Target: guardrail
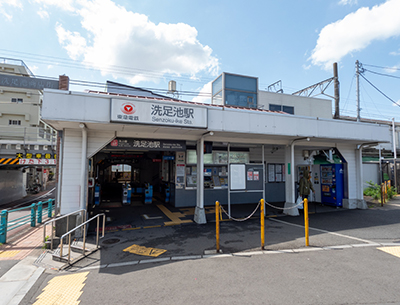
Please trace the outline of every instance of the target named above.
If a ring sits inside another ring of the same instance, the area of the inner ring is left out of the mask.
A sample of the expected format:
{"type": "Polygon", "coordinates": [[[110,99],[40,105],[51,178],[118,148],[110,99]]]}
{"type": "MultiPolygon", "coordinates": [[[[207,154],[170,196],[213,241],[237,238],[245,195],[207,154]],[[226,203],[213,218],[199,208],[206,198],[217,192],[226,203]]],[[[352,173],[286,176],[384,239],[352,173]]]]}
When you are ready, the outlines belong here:
{"type": "MultiPolygon", "coordinates": [[[[44,229],[43,234],[43,243],[47,242],[46,241],[46,228],[48,224],[51,224],[57,222],[57,221],[67,217],[66,230],[68,233],[69,229],[69,216],[74,215],[80,213],[82,213],[82,222],[85,218],[86,220],[86,211],[85,209],[81,209],[76,211],[75,211],[61,216],[57,218],[46,222],[43,226],[44,229]]],[[[53,224],[51,227],[51,233],[50,237],[51,245],[51,250],[53,250],[53,243],[54,235],[53,224]]]]}
{"type": "Polygon", "coordinates": [[[54,203],[55,199],[50,199],[44,202],[40,201],[37,203],[32,203],[32,205],[25,207],[12,210],[2,210],[0,216],[0,243],[7,243],[7,233],[11,231],[29,223],[31,227],[35,227],[38,224],[42,223],[43,216],[47,213],[47,217],[51,218],[52,216],[54,203]],[[8,222],[8,218],[10,213],[17,212],[30,209],[31,212],[28,214],[12,220],[13,221],[8,222]],[[44,208],[43,206],[47,204],[44,208]]]}
{"type": "Polygon", "coordinates": [[[60,253],[59,258],[61,261],[63,254],[63,242],[64,238],[68,236],[68,264],[70,264],[71,242],[71,234],[78,229],[82,227],[83,227],[83,243],[82,250],[84,256],[86,251],[85,245],[86,243],[86,225],[92,221],[92,220],[97,219],[96,241],[96,250],[100,247],[98,246],[99,242],[99,217],[103,215],[102,236],[101,238],[104,237],[105,227],[105,215],[103,212],[102,214],[98,214],[85,222],[66,233],[60,238],[61,242],[60,243],[60,253]]]}

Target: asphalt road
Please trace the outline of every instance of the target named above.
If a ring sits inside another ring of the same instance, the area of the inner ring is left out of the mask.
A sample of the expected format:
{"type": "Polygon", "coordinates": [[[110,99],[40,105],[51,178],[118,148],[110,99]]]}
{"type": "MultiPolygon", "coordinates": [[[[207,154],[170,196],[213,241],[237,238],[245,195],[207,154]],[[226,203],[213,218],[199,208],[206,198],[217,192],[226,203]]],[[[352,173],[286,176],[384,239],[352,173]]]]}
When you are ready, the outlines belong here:
{"type": "MultiPolygon", "coordinates": [[[[194,254],[197,250],[215,247],[214,233],[210,225],[198,227],[194,225],[146,230],[136,234],[131,239],[127,236],[114,246],[104,247],[96,255],[81,262],[80,266],[63,273],[45,272],[20,304],[32,304],[37,300],[49,300],[45,294],[52,290],[60,304],[68,302],[64,297],[73,295],[82,305],[89,304],[400,304],[400,205],[396,202],[382,208],[363,210],[340,210],[336,212],[310,215],[310,247],[304,248],[303,222],[302,217],[282,217],[268,220],[266,234],[266,247],[269,251],[255,252],[259,238],[255,222],[237,223],[225,223],[221,235],[223,252],[241,251],[242,255],[223,255],[219,257],[183,260],[179,259],[153,263],[149,260],[144,263],[137,263],[138,255],[122,252],[123,248],[135,242],[142,245],[168,248],[166,253],[159,256],[194,254]],[[395,243],[390,247],[382,247],[373,243],[395,243]],[[295,249],[295,251],[279,252],[273,250],[295,249]],[[72,293],[72,287],[78,287],[76,294],[72,293]]],[[[120,231],[114,236],[122,236],[120,231]]]]}

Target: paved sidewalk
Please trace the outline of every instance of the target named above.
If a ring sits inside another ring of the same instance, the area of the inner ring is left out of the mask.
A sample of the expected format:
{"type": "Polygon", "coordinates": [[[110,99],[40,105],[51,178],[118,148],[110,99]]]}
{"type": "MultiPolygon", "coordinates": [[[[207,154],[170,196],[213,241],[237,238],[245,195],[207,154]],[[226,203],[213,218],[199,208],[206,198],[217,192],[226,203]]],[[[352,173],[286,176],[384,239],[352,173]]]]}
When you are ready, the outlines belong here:
{"type": "MultiPolygon", "coordinates": [[[[87,259],[78,264],[74,269],[79,270],[94,268],[111,267],[115,265],[131,264],[161,260],[168,260],[168,258],[143,259],[138,256],[122,251],[133,244],[138,244],[148,247],[160,248],[169,250],[167,256],[182,258],[186,257],[205,256],[204,250],[210,250],[215,249],[215,224],[199,225],[193,223],[175,226],[146,229],[132,228],[112,233],[106,233],[107,237],[101,242],[103,248],[87,259]],[[103,242],[114,238],[118,243],[108,245],[103,242]]],[[[259,222],[255,220],[237,225],[232,222],[223,222],[222,245],[225,254],[241,252],[245,255],[261,253],[287,251],[281,249],[298,249],[292,251],[310,251],[314,248],[329,249],[339,245],[354,244],[353,246],[361,246],[366,242],[361,238],[349,240],[347,236],[335,233],[327,235],[322,231],[312,231],[312,237],[313,247],[302,250],[304,243],[303,229],[295,229],[302,226],[303,218],[301,214],[300,217],[285,216],[277,218],[270,218],[267,222],[267,237],[266,251],[259,251],[259,222]],[[287,221],[293,222],[289,226],[287,221]],[[283,225],[280,219],[285,220],[283,225]]],[[[17,304],[21,301],[45,270],[50,270],[58,264],[52,260],[50,264],[38,263],[40,257],[51,256],[42,248],[43,230],[43,225],[33,228],[29,228],[25,233],[14,240],[10,239],[9,244],[0,246],[0,285],[2,293],[0,305],[17,304]]],[[[318,213],[311,215],[311,226],[322,223],[332,222],[334,229],[344,228],[349,224],[348,217],[366,218],[362,211],[358,212],[340,209],[330,209],[333,213],[318,213]],[[346,220],[345,224],[339,219],[346,220]]],[[[400,198],[396,198],[382,208],[378,206],[370,206],[369,210],[374,209],[385,211],[400,206],[400,198]]],[[[376,246],[377,244],[367,242],[366,246],[376,246]]],[[[370,223],[370,218],[364,220],[370,223]]],[[[366,226],[361,223],[360,228],[366,226]]]]}
{"type": "Polygon", "coordinates": [[[40,253],[44,251],[42,248],[43,234],[43,226],[33,228],[29,228],[19,235],[19,237],[13,239],[11,238],[7,244],[0,246],[0,265],[2,269],[6,268],[7,270],[2,270],[2,275],[0,279],[0,284],[2,293],[2,297],[0,300],[0,305],[6,304],[13,305],[18,305],[25,295],[44,271],[46,269],[34,265],[35,260],[40,253]],[[7,260],[12,264],[5,264],[7,260]]]}

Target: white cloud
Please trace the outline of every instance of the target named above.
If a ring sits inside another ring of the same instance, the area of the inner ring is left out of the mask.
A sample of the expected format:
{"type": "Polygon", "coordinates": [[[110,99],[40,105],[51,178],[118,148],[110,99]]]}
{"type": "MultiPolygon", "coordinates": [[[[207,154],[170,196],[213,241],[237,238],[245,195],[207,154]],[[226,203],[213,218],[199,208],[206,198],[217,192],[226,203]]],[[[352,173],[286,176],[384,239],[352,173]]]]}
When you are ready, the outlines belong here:
{"type": "Polygon", "coordinates": [[[333,62],[340,61],[344,56],[364,49],[372,42],[376,40],[383,40],[400,35],[400,18],[397,16],[400,11],[400,0],[389,0],[382,4],[375,6],[370,9],[366,7],[360,8],[355,12],[348,15],[343,19],[325,26],[321,31],[316,46],[313,51],[310,59],[314,65],[321,65],[328,69],[330,69],[333,62]]]}
{"type": "Polygon", "coordinates": [[[29,68],[32,72],[34,74],[38,71],[39,67],[34,65],[35,66],[30,66],[29,68]]]}
{"type": "Polygon", "coordinates": [[[209,104],[211,104],[212,85],[212,82],[209,82],[206,84],[200,89],[199,94],[199,95],[193,98],[192,101],[195,102],[209,104]]]}
{"type": "MultiPolygon", "coordinates": [[[[150,21],[146,15],[131,12],[109,0],[77,0],[74,12],[81,17],[81,25],[84,31],[71,33],[64,25],[58,24],[56,28],[60,44],[67,50],[70,57],[74,59],[80,58],[85,65],[101,70],[103,75],[112,74],[115,78],[125,73],[123,77],[133,84],[146,80],[154,81],[166,73],[178,75],[189,74],[193,79],[200,73],[208,73],[214,76],[218,73],[219,63],[217,58],[212,55],[212,48],[202,45],[197,38],[197,29],[185,23],[170,24],[162,23],[156,24],[150,21]],[[151,71],[158,71],[157,75],[151,71]]],[[[34,0],[43,4],[59,6],[59,0],[34,0]]]]}
{"type": "Polygon", "coordinates": [[[42,19],[50,18],[49,17],[49,13],[45,10],[41,8],[37,13],[42,19]]]}
{"type": "Polygon", "coordinates": [[[23,6],[21,1],[19,0],[0,0],[0,15],[2,15],[9,21],[11,21],[13,16],[12,16],[9,11],[8,13],[5,7],[6,5],[9,9],[10,5],[11,7],[15,7],[21,9],[23,9],[23,6]]]}
{"type": "Polygon", "coordinates": [[[340,0],[338,4],[341,5],[356,5],[358,4],[358,0],[340,0]]]}
{"type": "Polygon", "coordinates": [[[82,54],[84,54],[87,46],[86,45],[86,40],[77,32],[71,32],[67,30],[65,30],[60,24],[56,24],[56,31],[58,36],[59,42],[66,50],[69,56],[74,60],[76,60],[80,58],[82,54]]]}
{"type": "Polygon", "coordinates": [[[63,10],[67,11],[71,11],[71,12],[75,11],[74,2],[74,0],[34,0],[34,2],[42,5],[45,7],[51,6],[55,6],[63,10]]]}
{"type": "Polygon", "coordinates": [[[399,71],[400,67],[400,65],[394,65],[396,66],[386,68],[385,71],[387,73],[395,73],[399,71]]]}

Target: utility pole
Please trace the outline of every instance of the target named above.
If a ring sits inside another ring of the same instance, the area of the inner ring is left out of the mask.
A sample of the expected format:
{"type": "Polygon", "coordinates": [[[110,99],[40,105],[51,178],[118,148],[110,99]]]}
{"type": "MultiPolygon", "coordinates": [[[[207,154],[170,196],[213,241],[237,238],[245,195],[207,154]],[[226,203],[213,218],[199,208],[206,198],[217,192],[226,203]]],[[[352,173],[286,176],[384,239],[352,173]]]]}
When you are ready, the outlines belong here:
{"type": "Polygon", "coordinates": [[[334,119],[338,119],[340,118],[339,107],[339,99],[340,101],[339,92],[339,86],[338,73],[338,69],[336,61],[333,65],[333,69],[334,85],[334,90],[335,108],[334,119]]]}
{"type": "Polygon", "coordinates": [[[359,66],[359,62],[357,59],[356,64],[356,82],[357,100],[357,122],[360,122],[360,96],[359,79],[359,73],[360,75],[359,66]]]}

